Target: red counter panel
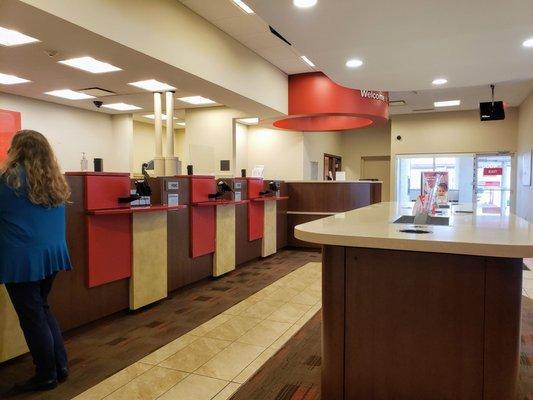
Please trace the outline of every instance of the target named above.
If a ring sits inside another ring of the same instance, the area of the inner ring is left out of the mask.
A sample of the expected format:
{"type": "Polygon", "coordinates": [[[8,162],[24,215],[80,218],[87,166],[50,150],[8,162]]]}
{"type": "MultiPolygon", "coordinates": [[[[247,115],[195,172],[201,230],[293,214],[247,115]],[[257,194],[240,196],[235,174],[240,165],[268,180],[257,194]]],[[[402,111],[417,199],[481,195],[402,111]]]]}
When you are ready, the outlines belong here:
{"type": "Polygon", "coordinates": [[[263,238],[264,226],[264,203],[251,201],[248,206],[248,225],[249,241],[252,241],[263,238]]]}
{"type": "Polygon", "coordinates": [[[131,277],[132,253],[132,238],[131,215],[125,214],[117,215],[93,216],[87,216],[88,254],[88,286],[93,287],[131,277]]]}
{"type": "Polygon", "coordinates": [[[216,207],[208,207],[190,206],[190,229],[191,233],[190,242],[190,247],[191,257],[194,258],[215,252],[215,231],[216,227],[215,223],[216,211],[216,207]]]}
{"type": "Polygon", "coordinates": [[[87,210],[104,209],[111,209],[119,207],[130,207],[129,204],[120,205],[118,202],[118,197],[126,197],[130,195],[131,180],[130,179],[129,174],[91,175],[93,174],[85,176],[85,184],[86,202],[85,206],[87,210]]]}

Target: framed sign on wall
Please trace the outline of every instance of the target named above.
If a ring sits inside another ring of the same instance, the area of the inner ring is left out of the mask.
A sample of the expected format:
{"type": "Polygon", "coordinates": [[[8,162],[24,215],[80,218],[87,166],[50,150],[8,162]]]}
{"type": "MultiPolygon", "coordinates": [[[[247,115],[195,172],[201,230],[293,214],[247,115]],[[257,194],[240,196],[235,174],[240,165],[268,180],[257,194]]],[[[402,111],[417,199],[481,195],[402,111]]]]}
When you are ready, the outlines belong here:
{"type": "Polygon", "coordinates": [[[521,168],[522,174],[521,172],[522,185],[525,186],[531,186],[532,184],[532,155],[533,151],[529,150],[522,155],[521,160],[522,165],[521,168]]]}

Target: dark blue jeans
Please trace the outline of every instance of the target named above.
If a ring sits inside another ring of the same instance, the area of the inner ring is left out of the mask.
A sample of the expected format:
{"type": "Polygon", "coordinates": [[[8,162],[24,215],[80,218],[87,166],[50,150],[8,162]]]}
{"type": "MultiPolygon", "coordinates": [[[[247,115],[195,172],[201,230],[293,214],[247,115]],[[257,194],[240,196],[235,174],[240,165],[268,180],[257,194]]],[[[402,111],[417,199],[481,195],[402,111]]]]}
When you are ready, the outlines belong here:
{"type": "Polygon", "coordinates": [[[67,356],[59,326],[51,311],[47,301],[55,276],[55,274],[38,282],[10,283],[5,285],[16,312],[36,369],[36,377],[43,380],[52,380],[57,379],[57,371],[67,367],[67,356]]]}

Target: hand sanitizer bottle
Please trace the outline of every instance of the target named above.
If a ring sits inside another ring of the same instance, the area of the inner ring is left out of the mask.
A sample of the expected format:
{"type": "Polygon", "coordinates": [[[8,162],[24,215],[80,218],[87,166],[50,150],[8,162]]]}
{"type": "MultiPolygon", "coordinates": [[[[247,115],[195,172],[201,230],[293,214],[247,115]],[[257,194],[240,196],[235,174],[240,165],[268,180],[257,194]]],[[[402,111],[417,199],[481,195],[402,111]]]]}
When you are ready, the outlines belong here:
{"type": "Polygon", "coordinates": [[[82,172],[86,172],[88,169],[88,160],[87,160],[85,152],[82,152],[82,156],[80,164],[81,164],[81,170],[82,172]]]}

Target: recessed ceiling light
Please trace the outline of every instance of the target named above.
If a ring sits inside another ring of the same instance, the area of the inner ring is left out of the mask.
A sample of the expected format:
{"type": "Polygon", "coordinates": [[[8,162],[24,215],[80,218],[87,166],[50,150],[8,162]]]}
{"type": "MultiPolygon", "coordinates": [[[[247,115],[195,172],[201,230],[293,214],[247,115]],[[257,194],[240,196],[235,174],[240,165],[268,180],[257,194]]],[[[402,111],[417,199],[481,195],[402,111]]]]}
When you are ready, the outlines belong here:
{"type": "Polygon", "coordinates": [[[62,90],[57,90],[46,92],[44,93],[53,96],[67,99],[72,100],[80,100],[96,98],[93,96],[78,92],[68,89],[60,89],[62,90]]]}
{"type": "Polygon", "coordinates": [[[530,39],[525,40],[522,44],[524,47],[529,48],[533,47],[533,38],[528,38],[530,39]]]}
{"type": "Polygon", "coordinates": [[[82,57],[59,61],[59,63],[66,65],[89,72],[94,74],[112,72],[119,71],[122,69],[108,63],[97,60],[92,57],[86,56],[82,57]]]}
{"type": "Polygon", "coordinates": [[[104,104],[103,107],[115,110],[122,111],[128,111],[139,110],[143,108],[133,105],[124,103],[120,103],[104,104]]]}
{"type": "Polygon", "coordinates": [[[350,68],[357,68],[363,65],[363,61],[362,61],[358,59],[351,59],[346,62],[346,66],[350,68]]]}
{"type": "Polygon", "coordinates": [[[233,0],[234,4],[236,5],[242,10],[248,14],[254,14],[254,11],[246,4],[243,1],[239,0],[233,0]]]}
{"type": "Polygon", "coordinates": [[[315,64],[305,56],[301,56],[301,59],[311,67],[315,67],[315,64]]]}
{"type": "Polygon", "coordinates": [[[247,125],[257,125],[259,122],[259,118],[257,117],[252,117],[250,118],[245,118],[237,119],[237,122],[247,125]]]}
{"type": "Polygon", "coordinates": [[[154,92],[175,90],[176,88],[165,83],[157,81],[158,80],[152,79],[148,79],[150,80],[146,80],[129,83],[129,85],[131,85],[145,90],[154,92]]]}
{"type": "Polygon", "coordinates": [[[18,77],[14,75],[11,75],[0,73],[0,84],[7,85],[11,85],[25,83],[30,82],[29,80],[18,77]]]}
{"type": "Polygon", "coordinates": [[[186,123],[184,122],[177,122],[176,124],[180,126],[186,126],[186,123]]]}
{"type": "Polygon", "coordinates": [[[449,101],[442,101],[434,102],[434,107],[445,107],[458,106],[462,103],[461,102],[460,100],[451,100],[449,101]]]}
{"type": "Polygon", "coordinates": [[[201,96],[188,96],[190,97],[186,97],[178,98],[177,100],[191,104],[196,105],[213,104],[216,102],[212,100],[201,96]]]}
{"type": "Polygon", "coordinates": [[[26,44],[35,42],[39,42],[39,40],[35,38],[26,35],[14,30],[8,29],[0,26],[0,45],[7,46],[14,46],[26,44]]]}
{"type": "Polygon", "coordinates": [[[301,8],[308,8],[312,7],[316,5],[318,0],[293,0],[294,7],[295,6],[301,8]]]}
{"type": "MultiPolygon", "coordinates": [[[[153,114],[149,114],[151,115],[144,115],[145,118],[151,119],[155,120],[155,115],[153,114]]],[[[163,121],[167,120],[167,116],[166,114],[162,114],[162,119],[163,121]]],[[[179,119],[177,117],[173,117],[174,121],[175,120],[179,119]]]]}
{"type": "Polygon", "coordinates": [[[438,78],[432,81],[433,86],[434,85],[443,85],[447,83],[448,82],[447,79],[443,78],[438,78]]]}

